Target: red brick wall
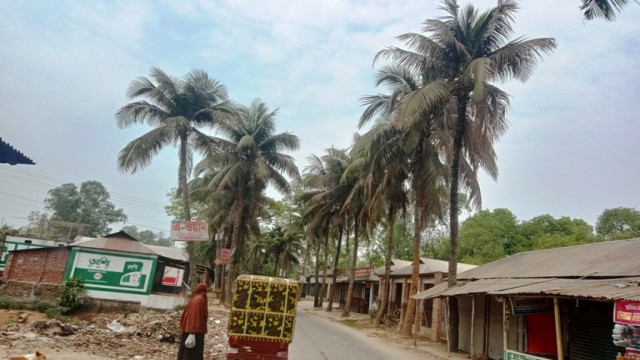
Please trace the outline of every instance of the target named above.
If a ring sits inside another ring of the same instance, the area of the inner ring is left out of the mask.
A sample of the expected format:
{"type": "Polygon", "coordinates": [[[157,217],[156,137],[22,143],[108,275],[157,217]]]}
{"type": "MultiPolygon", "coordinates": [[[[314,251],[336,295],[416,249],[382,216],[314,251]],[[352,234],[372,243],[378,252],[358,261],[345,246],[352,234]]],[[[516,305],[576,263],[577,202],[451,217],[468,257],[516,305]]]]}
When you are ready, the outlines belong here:
{"type": "Polygon", "coordinates": [[[13,252],[10,255],[4,275],[4,281],[27,282],[42,284],[60,284],[63,280],[70,254],[69,248],[43,248],[43,249],[13,252]]]}

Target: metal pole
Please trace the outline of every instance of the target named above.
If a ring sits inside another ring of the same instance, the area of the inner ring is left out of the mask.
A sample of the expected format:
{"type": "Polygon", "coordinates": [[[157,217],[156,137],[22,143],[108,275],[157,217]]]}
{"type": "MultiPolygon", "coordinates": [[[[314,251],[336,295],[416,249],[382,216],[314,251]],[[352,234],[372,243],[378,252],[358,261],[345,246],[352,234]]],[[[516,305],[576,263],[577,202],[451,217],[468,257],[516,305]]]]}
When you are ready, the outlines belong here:
{"type": "Polygon", "coordinates": [[[555,320],[556,340],[558,356],[558,360],[564,360],[563,343],[562,338],[562,334],[559,303],[557,297],[554,297],[554,314],[555,320]]]}

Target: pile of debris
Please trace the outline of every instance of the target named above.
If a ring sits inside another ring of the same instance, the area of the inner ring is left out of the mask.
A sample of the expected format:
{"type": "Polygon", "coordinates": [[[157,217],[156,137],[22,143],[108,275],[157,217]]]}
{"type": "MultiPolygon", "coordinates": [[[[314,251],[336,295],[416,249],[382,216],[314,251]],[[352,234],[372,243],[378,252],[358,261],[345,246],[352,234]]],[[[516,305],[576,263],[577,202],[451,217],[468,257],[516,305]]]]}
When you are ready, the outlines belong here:
{"type": "MultiPolygon", "coordinates": [[[[64,323],[57,320],[36,320],[31,322],[25,321],[30,313],[24,313],[19,320],[0,327],[0,347],[21,349],[26,348],[39,348],[58,349],[67,351],[74,350],[113,359],[126,359],[144,360],[151,359],[163,360],[175,359],[178,348],[179,335],[178,325],[181,312],[175,311],[167,313],[146,310],[140,313],[116,314],[84,314],[70,323],[64,323]]],[[[223,309],[210,309],[205,349],[205,359],[224,359],[227,345],[227,332],[228,312],[223,309]]]]}

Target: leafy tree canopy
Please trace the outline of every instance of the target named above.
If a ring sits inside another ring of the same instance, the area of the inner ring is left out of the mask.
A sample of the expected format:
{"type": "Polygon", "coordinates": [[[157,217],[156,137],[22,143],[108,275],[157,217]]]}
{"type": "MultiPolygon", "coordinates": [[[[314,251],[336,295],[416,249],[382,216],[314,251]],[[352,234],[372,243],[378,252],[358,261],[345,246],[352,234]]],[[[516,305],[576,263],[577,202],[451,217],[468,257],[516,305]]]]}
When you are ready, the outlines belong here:
{"type": "Polygon", "coordinates": [[[170,238],[163,233],[165,232],[158,232],[156,233],[150,230],[144,230],[140,231],[137,226],[133,225],[127,225],[121,229],[143,243],[153,245],[166,246],[170,246],[170,238]]]}
{"type": "Polygon", "coordinates": [[[100,182],[93,180],[82,182],[79,188],[74,184],[70,183],[64,184],[56,188],[49,190],[45,202],[45,208],[52,213],[51,220],[86,224],[89,225],[82,230],[82,234],[90,236],[103,236],[111,232],[109,224],[126,221],[127,217],[122,209],[116,209],[115,205],[110,201],[110,194],[100,182]]]}
{"type": "Polygon", "coordinates": [[[618,207],[619,208],[608,209],[604,210],[602,214],[598,217],[596,225],[596,233],[604,239],[607,240],[622,239],[640,237],[640,212],[634,208],[618,207]]]}

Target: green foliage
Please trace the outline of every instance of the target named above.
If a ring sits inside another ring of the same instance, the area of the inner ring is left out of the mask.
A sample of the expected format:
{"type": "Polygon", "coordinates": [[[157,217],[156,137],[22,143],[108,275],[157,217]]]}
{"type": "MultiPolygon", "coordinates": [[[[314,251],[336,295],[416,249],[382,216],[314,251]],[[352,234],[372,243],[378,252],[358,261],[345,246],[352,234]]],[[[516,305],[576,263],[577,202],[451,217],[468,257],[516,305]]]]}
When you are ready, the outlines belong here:
{"type": "Polygon", "coordinates": [[[88,298],[86,292],[84,285],[84,279],[78,278],[71,278],[61,284],[59,301],[60,311],[63,314],[67,314],[75,310],[84,305],[88,298]]]}
{"type": "Polygon", "coordinates": [[[48,302],[40,301],[36,303],[33,305],[34,309],[38,311],[38,312],[45,313],[51,308],[53,307],[57,307],[56,305],[48,302]]]}
{"type": "Polygon", "coordinates": [[[460,231],[460,261],[475,264],[481,264],[520,252],[534,250],[577,245],[598,241],[598,238],[594,236],[592,227],[583,220],[566,217],[555,218],[547,214],[538,216],[528,221],[519,222],[513,213],[506,209],[496,209],[492,211],[482,211],[468,218],[462,225],[460,231]]]}
{"type": "MultiPolygon", "coordinates": [[[[45,208],[52,212],[51,220],[70,222],[77,222],[90,225],[85,233],[90,236],[100,236],[108,234],[111,230],[109,224],[117,222],[123,222],[127,220],[127,217],[122,209],[116,209],[115,205],[110,201],[110,195],[104,186],[99,181],[86,181],[80,184],[80,188],[71,183],[64,184],[56,188],[49,190],[45,202],[45,208]]],[[[66,228],[65,232],[69,232],[66,228]]]]}
{"type": "Polygon", "coordinates": [[[8,297],[4,296],[3,296],[1,297],[0,298],[0,309],[9,309],[14,308],[15,303],[14,300],[8,297]]]}
{"type": "Polygon", "coordinates": [[[139,231],[138,227],[134,225],[126,225],[128,226],[123,226],[121,230],[124,231],[138,240],[143,243],[152,245],[165,246],[167,247],[170,246],[170,238],[161,231],[156,233],[150,230],[139,231]]]}
{"type": "Polygon", "coordinates": [[[604,239],[606,240],[625,239],[629,238],[640,237],[640,212],[634,208],[618,207],[619,208],[608,209],[604,210],[602,214],[598,217],[596,225],[596,233],[604,239]]]}
{"type": "Polygon", "coordinates": [[[464,221],[460,229],[460,238],[459,257],[461,262],[476,264],[480,264],[492,261],[514,253],[515,249],[520,241],[520,236],[516,216],[510,211],[506,209],[495,209],[494,211],[484,210],[469,218],[464,221]]]}

